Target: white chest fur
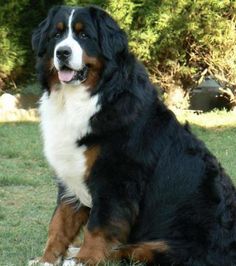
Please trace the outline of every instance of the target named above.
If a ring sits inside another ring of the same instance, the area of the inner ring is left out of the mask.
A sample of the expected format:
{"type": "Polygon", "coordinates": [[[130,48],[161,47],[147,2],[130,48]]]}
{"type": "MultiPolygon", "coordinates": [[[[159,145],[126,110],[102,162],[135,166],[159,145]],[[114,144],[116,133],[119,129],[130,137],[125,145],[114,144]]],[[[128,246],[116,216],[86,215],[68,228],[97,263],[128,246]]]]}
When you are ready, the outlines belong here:
{"type": "Polygon", "coordinates": [[[91,197],[84,182],[84,177],[86,170],[85,146],[78,147],[76,141],[90,131],[89,120],[99,109],[97,102],[99,97],[95,96],[91,97],[88,91],[83,86],[77,87],[64,86],[58,90],[51,92],[50,96],[46,93],[42,96],[40,105],[41,125],[44,142],[44,150],[46,157],[56,173],[60,181],[65,184],[68,189],[68,196],[75,195],[86,206],[91,207],[91,197]]]}

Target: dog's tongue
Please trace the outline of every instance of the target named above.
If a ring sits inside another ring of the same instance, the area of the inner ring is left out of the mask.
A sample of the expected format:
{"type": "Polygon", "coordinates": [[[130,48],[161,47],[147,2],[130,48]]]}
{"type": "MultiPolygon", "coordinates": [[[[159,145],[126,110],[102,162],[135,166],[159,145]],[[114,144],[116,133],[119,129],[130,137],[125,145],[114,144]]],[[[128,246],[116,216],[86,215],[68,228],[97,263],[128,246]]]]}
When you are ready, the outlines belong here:
{"type": "Polygon", "coordinates": [[[61,70],[57,72],[59,73],[58,74],[59,80],[64,82],[68,82],[72,80],[75,74],[75,71],[71,70],[61,70]]]}

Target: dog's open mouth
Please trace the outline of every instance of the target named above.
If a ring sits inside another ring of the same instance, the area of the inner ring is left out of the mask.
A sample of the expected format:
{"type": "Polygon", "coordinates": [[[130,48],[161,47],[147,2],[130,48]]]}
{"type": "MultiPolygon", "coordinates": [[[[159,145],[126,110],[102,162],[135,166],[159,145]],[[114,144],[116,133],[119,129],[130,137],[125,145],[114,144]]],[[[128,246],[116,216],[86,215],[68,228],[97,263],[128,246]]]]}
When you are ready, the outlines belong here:
{"type": "Polygon", "coordinates": [[[72,83],[74,81],[80,81],[81,83],[85,81],[87,78],[88,72],[88,68],[85,64],[80,70],[75,70],[68,68],[70,67],[65,66],[61,68],[58,72],[58,77],[61,82],[66,83],[72,83]]]}

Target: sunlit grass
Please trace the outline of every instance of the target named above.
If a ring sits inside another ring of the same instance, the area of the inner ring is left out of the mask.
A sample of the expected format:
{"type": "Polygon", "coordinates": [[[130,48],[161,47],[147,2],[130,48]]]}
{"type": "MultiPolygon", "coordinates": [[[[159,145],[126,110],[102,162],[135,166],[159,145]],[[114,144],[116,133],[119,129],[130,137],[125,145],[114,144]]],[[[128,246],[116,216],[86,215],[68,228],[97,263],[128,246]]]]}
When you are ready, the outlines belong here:
{"type": "Polygon", "coordinates": [[[181,122],[189,121],[192,124],[203,127],[208,128],[223,127],[232,127],[236,126],[236,111],[229,112],[225,111],[213,110],[215,111],[204,113],[198,114],[192,111],[187,110],[187,111],[180,110],[176,110],[174,111],[178,118],[181,122]]]}
{"type": "MultiPolygon", "coordinates": [[[[214,110],[210,112],[203,113],[199,113],[189,110],[180,110],[176,109],[172,111],[176,114],[176,115],[180,122],[188,121],[192,124],[207,128],[220,127],[231,127],[236,126],[236,111],[229,112],[225,110],[214,110]]],[[[0,122],[23,122],[21,121],[30,122],[38,122],[39,118],[38,113],[36,109],[25,110],[23,109],[14,109],[9,111],[5,111],[0,109],[0,122]]]]}
{"type": "MultiPolygon", "coordinates": [[[[29,258],[37,256],[41,254],[45,244],[47,236],[47,228],[56,203],[56,190],[53,179],[51,178],[52,174],[43,157],[41,139],[37,123],[0,123],[0,137],[1,141],[0,148],[0,266],[24,266],[29,258]]],[[[229,125],[225,128],[221,126],[214,128],[201,127],[194,125],[193,130],[200,139],[204,140],[211,151],[217,156],[233,179],[236,183],[236,156],[235,158],[236,143],[235,139],[236,133],[236,124],[233,123],[231,128],[229,125]]],[[[109,265],[115,265],[110,263],[109,265]]]]}
{"type": "Polygon", "coordinates": [[[4,110],[0,109],[0,122],[17,122],[27,121],[36,122],[39,120],[38,117],[38,113],[36,109],[24,110],[26,109],[13,109],[9,111],[10,110],[4,110]]]}

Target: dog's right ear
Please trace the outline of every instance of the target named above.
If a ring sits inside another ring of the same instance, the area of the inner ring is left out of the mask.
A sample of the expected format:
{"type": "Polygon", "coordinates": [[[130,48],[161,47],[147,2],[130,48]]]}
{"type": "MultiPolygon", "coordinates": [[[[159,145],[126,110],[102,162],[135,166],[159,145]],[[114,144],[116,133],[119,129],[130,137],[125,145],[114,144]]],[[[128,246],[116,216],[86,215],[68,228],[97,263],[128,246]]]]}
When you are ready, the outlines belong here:
{"type": "Polygon", "coordinates": [[[32,37],[32,46],[33,50],[38,57],[42,57],[45,54],[48,41],[48,34],[51,23],[53,17],[57,12],[60,8],[60,6],[56,6],[52,8],[51,8],[46,19],[43,20],[33,32],[32,37]]]}
{"type": "Polygon", "coordinates": [[[115,55],[124,51],[128,51],[128,42],[127,37],[125,33],[119,26],[113,18],[105,11],[99,8],[94,6],[90,6],[89,9],[91,14],[93,18],[97,23],[97,27],[99,35],[99,43],[103,53],[103,56],[110,60],[112,60],[113,59],[115,55]]]}

